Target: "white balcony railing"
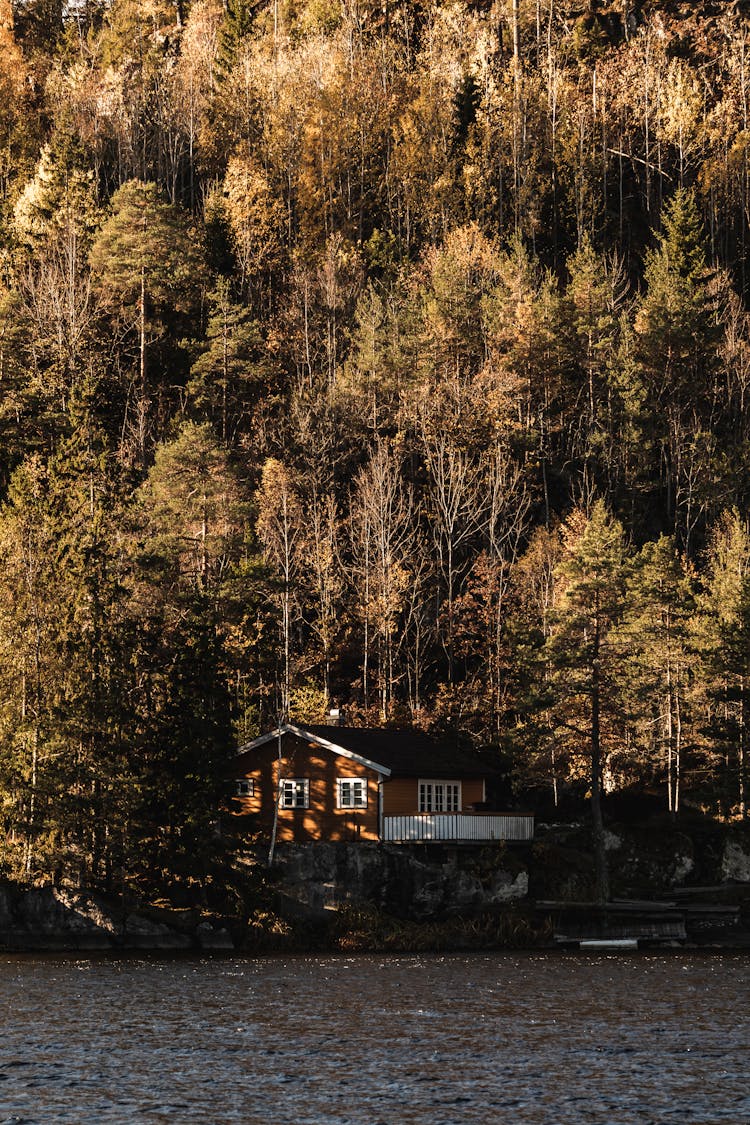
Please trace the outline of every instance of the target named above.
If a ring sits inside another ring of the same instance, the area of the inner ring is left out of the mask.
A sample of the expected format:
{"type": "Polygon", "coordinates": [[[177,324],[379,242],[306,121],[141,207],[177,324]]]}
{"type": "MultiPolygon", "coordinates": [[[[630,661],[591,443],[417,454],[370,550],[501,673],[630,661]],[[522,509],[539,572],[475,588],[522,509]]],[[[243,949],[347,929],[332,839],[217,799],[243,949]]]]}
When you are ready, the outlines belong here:
{"type": "Polygon", "coordinates": [[[534,816],[529,814],[471,813],[422,813],[413,815],[383,816],[383,839],[387,842],[440,841],[471,842],[475,841],[532,840],[534,833],[534,816]]]}

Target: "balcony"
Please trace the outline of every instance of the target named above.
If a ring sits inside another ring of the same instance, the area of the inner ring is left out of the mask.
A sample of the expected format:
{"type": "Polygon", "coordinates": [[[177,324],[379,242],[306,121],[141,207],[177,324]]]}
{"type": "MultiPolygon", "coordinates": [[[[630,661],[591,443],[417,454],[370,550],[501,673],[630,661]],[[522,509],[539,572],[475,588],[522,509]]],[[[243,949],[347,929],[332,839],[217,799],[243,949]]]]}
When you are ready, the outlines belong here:
{"type": "Polygon", "coordinates": [[[534,839],[534,816],[530,814],[492,813],[421,813],[409,815],[388,815],[383,817],[382,841],[402,843],[427,841],[467,843],[501,841],[524,841],[534,839]]]}

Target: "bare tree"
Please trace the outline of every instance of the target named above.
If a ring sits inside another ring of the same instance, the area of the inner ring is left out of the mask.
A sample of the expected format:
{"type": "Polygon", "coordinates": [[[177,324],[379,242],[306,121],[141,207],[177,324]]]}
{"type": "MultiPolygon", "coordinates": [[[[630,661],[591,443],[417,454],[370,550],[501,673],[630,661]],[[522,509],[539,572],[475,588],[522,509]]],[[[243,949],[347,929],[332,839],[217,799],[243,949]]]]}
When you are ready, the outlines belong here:
{"type": "Polygon", "coordinates": [[[20,290],[22,302],[21,313],[32,327],[36,343],[33,351],[38,367],[38,376],[45,382],[48,393],[52,382],[61,412],[65,411],[69,396],[81,372],[81,362],[85,340],[98,312],[97,303],[92,299],[90,278],[83,265],[84,253],[76,226],[71,223],[54,243],[48,246],[37,262],[28,267],[21,280],[20,290]]]}
{"type": "Polygon", "coordinates": [[[495,722],[500,723],[503,641],[506,595],[512,571],[517,561],[521,545],[528,526],[531,495],[520,468],[504,445],[498,441],[487,460],[487,481],[489,496],[489,509],[487,523],[487,534],[491,559],[494,564],[493,630],[492,659],[490,674],[495,722]]]}
{"type": "MultiPolygon", "coordinates": [[[[369,630],[373,629],[377,650],[377,675],[379,706],[383,722],[388,718],[397,679],[395,661],[397,629],[413,565],[412,555],[416,534],[413,493],[403,482],[395,455],[382,445],[375,451],[369,463],[360,473],[355,482],[350,521],[355,580],[360,583],[362,612],[365,624],[365,648],[370,641],[369,630]]],[[[364,670],[368,667],[366,652],[364,670]]]]}
{"type": "Polygon", "coordinates": [[[321,495],[315,487],[306,504],[307,519],[304,532],[303,564],[313,601],[314,609],[311,625],[314,634],[318,637],[322,651],[324,696],[327,707],[331,697],[331,665],[333,649],[339,627],[338,620],[343,589],[342,568],[340,556],[340,516],[336,500],[332,493],[321,495]]]}
{"type": "Polygon", "coordinates": [[[427,493],[429,514],[438,567],[444,581],[444,600],[441,616],[444,623],[443,643],[448,660],[448,680],[452,683],[454,670],[454,606],[461,578],[466,571],[470,560],[467,549],[487,520],[488,496],[482,485],[482,468],[476,457],[458,444],[454,436],[442,429],[427,425],[423,414],[421,429],[421,445],[428,473],[427,493]]]}
{"type": "Polygon", "coordinates": [[[257,530],[269,562],[273,565],[281,580],[279,597],[283,655],[283,665],[280,697],[279,722],[288,719],[290,707],[291,673],[291,644],[294,589],[300,572],[303,523],[302,507],[292,471],[280,461],[270,458],[264,465],[258,499],[259,512],[257,522],[257,530]]]}

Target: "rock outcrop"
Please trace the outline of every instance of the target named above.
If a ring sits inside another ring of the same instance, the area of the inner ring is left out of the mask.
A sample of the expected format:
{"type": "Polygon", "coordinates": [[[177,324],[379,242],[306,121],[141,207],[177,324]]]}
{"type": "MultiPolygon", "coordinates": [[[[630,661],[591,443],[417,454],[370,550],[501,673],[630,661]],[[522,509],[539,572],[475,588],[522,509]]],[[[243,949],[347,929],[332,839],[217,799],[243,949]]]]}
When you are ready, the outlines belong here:
{"type": "Polygon", "coordinates": [[[24,888],[9,883],[0,885],[0,948],[6,950],[38,951],[71,950],[91,951],[126,950],[149,950],[232,949],[232,941],[226,930],[214,927],[191,911],[178,912],[147,907],[141,910],[131,910],[120,901],[48,886],[24,888]]]}
{"type": "Polygon", "coordinates": [[[422,921],[481,911],[523,899],[528,893],[528,874],[524,864],[500,846],[460,848],[437,844],[416,846],[364,844],[320,843],[312,846],[284,845],[278,849],[279,894],[285,901],[285,908],[307,910],[314,914],[337,909],[345,904],[368,903],[394,916],[422,921]]]}
{"type": "Polygon", "coordinates": [[[721,874],[724,881],[739,883],[750,883],[750,842],[731,838],[726,841],[721,862],[721,874]]]}

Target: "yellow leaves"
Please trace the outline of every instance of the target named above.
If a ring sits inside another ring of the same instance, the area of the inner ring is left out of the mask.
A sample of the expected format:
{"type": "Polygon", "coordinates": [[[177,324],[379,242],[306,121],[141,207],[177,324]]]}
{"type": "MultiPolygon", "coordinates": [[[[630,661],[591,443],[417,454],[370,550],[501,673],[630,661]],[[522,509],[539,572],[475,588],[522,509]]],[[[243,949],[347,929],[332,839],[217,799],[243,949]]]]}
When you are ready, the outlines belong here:
{"type": "Polygon", "coordinates": [[[143,63],[144,49],[160,54],[164,46],[167,31],[174,26],[175,8],[165,0],[116,0],[108,9],[100,45],[101,56],[105,66],[121,66],[135,60],[139,65],[143,63]]]}
{"type": "Polygon", "coordinates": [[[3,99],[2,104],[6,105],[9,97],[17,97],[21,95],[26,78],[26,69],[21,50],[16,42],[13,30],[13,11],[9,0],[0,0],[0,93],[3,99]]]}
{"type": "Polygon", "coordinates": [[[435,85],[425,82],[421,90],[408,105],[393,127],[396,144],[393,160],[395,173],[402,186],[406,204],[415,217],[420,219],[435,233],[442,233],[448,224],[445,209],[451,207],[453,184],[450,168],[451,161],[450,138],[453,119],[453,91],[450,86],[435,85]]]}
{"type": "Polygon", "coordinates": [[[282,233],[284,214],[281,203],[275,196],[264,172],[253,160],[244,156],[235,156],[230,159],[224,182],[224,195],[236,255],[244,281],[274,267],[279,261],[282,250],[282,233]]]}
{"type": "Polygon", "coordinates": [[[44,145],[34,178],[26,184],[14,208],[13,220],[16,233],[20,240],[32,246],[54,232],[73,230],[79,235],[92,233],[98,219],[93,172],[64,167],[55,158],[49,145],[44,145]]]}
{"type": "Polygon", "coordinates": [[[727,623],[735,623],[743,584],[750,573],[750,535],[746,518],[736,510],[723,512],[712,528],[709,537],[708,552],[709,590],[721,621],[727,623]]]}
{"type": "Polygon", "coordinates": [[[342,18],[341,4],[336,0],[308,0],[304,8],[299,26],[303,34],[316,33],[331,33],[340,25],[342,18]]]}
{"type": "Polygon", "coordinates": [[[303,520],[303,511],[293,472],[290,468],[276,458],[268,458],[263,466],[261,484],[256,496],[258,515],[256,524],[258,535],[265,548],[267,555],[288,578],[295,566],[300,544],[303,520]]]}
{"type": "Polygon", "coordinates": [[[688,152],[696,142],[702,112],[703,102],[699,81],[689,64],[679,58],[673,58],[669,64],[661,85],[659,102],[660,116],[660,131],[662,138],[676,146],[682,155],[688,152]]]}
{"type": "Polygon", "coordinates": [[[180,39],[180,53],[174,69],[174,98],[185,127],[190,128],[191,119],[197,114],[203,114],[208,104],[213,84],[213,74],[219,28],[223,15],[222,0],[196,0],[191,6],[187,22],[180,39]]]}

